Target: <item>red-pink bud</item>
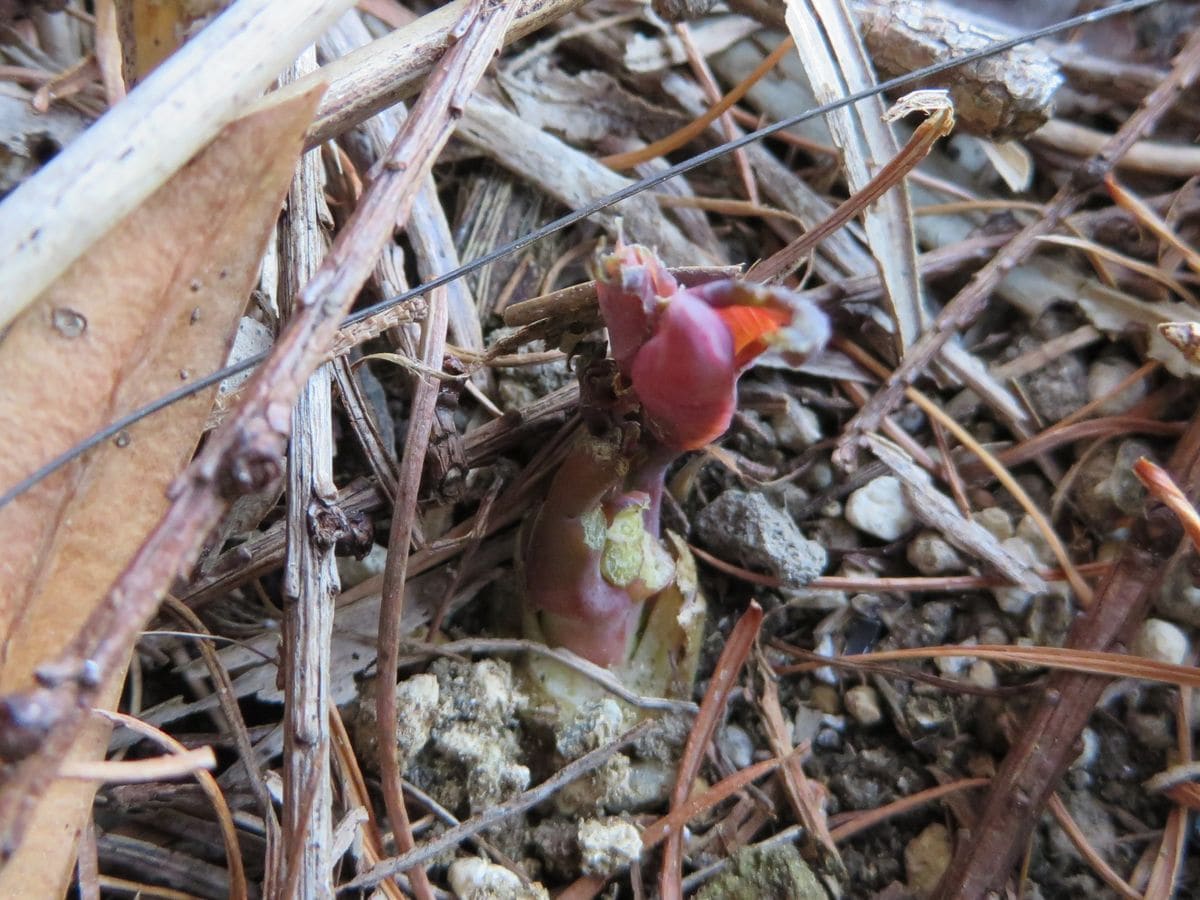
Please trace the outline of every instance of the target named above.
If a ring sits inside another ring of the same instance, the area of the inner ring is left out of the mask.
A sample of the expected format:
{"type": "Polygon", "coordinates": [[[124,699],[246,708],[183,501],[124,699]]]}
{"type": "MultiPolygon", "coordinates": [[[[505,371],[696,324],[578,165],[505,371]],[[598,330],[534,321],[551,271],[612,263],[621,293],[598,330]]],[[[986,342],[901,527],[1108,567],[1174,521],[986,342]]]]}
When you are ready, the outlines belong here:
{"type": "Polygon", "coordinates": [[[653,336],[643,344],[634,357],[631,375],[632,386],[642,406],[644,423],[664,446],[681,451],[702,447],[728,430],[736,402],[735,386],[737,375],[733,337],[716,311],[686,291],[675,294],[658,318],[653,336]]]}

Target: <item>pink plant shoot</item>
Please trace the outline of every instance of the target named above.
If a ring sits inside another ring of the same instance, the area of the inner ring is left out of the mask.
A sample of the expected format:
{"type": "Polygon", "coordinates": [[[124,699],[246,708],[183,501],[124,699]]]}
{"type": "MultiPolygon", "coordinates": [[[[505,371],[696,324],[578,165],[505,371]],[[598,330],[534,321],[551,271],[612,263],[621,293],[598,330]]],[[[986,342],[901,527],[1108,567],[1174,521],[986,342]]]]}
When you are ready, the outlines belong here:
{"type": "Polygon", "coordinates": [[[527,629],[600,665],[613,666],[630,659],[647,606],[675,580],[675,562],[660,541],[659,513],[665,472],[679,453],[703,447],[726,433],[736,406],[736,382],[743,371],[768,348],[797,363],[822,348],[829,337],[829,323],[823,312],[786,289],[726,279],[693,287],[682,287],[648,248],[620,243],[598,261],[599,306],[608,329],[615,378],[608,395],[615,399],[607,430],[581,438],[569,451],[537,513],[525,529],[521,552],[525,574],[527,629]],[[632,406],[632,430],[628,418],[616,419],[632,406]]]}
{"type": "Polygon", "coordinates": [[[819,309],[784,288],[768,287],[730,278],[690,288],[681,287],[647,247],[618,244],[614,252],[601,258],[597,288],[600,308],[608,328],[612,356],[642,407],[644,425],[661,444],[676,451],[699,449],[727,431],[736,405],[736,381],[744,369],[765,350],[774,347],[792,361],[801,361],[824,346],[829,336],[828,319],[819,309]]]}

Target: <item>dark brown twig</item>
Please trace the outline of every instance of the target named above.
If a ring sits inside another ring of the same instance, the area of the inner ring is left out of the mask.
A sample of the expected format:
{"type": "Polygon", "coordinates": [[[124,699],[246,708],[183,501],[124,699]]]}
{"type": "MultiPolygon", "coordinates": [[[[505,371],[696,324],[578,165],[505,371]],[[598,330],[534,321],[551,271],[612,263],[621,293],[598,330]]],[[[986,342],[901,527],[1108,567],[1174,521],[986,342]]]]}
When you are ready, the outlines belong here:
{"type": "MultiPolygon", "coordinates": [[[[397,725],[395,682],[403,608],[403,595],[419,488],[439,386],[435,381],[419,379],[414,393],[408,433],[400,466],[380,613],[376,692],[376,709],[380,736],[380,768],[384,798],[399,850],[404,854],[414,846],[403,796],[399,763],[393,746],[397,725]]],[[[406,134],[423,134],[431,147],[440,148],[449,137],[454,122],[501,43],[517,4],[484,0],[468,12],[456,27],[457,41],[447,54],[444,66],[433,75],[396,140],[400,142],[406,134]],[[443,115],[444,107],[454,112],[452,116],[443,115]]],[[[441,369],[448,319],[445,297],[440,292],[434,296],[423,334],[422,363],[433,370],[441,369]]],[[[418,898],[428,897],[431,891],[425,871],[418,864],[407,872],[418,898]]],[[[411,185],[404,209],[409,210],[427,169],[411,185]]]]}

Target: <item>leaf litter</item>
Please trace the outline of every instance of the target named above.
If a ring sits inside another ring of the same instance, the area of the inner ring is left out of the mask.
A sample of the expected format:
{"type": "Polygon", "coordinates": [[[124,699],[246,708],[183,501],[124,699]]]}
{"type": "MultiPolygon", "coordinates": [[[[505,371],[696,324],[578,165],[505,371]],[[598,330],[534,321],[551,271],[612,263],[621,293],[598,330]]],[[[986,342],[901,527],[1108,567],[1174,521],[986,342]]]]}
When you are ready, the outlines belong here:
{"type": "MultiPolygon", "coordinates": [[[[1197,433],[1190,391],[1195,208],[1179,163],[1192,153],[1189,111],[1171,101],[1199,66],[1195,24],[1181,4],[1162,3],[979,65],[969,74],[985,101],[986,139],[954,134],[872,206],[860,192],[907,140],[864,103],[831,134],[818,119],[676,179],[657,196],[643,193],[337,341],[333,400],[293,426],[330,444],[327,481],[306,504],[273,503],[278,451],[242,458],[227,440],[263,396],[290,400],[331,343],[333,319],[299,359],[228,396],[191,479],[218,467],[262,497],[212,533],[226,494],[189,539],[203,559],[192,573],[169,571],[142,544],[174,497],[167,496],[208,420],[211,391],[147,420],[0,510],[12,533],[5,591],[5,711],[6,851],[25,840],[0,877],[16,877],[38,841],[56,845],[60,863],[39,873],[50,894],[66,885],[76,845],[35,818],[14,829],[15,798],[41,802],[82,830],[93,789],[44,788],[81,720],[70,703],[103,704],[98,675],[122,708],[192,746],[218,748],[218,785],[237,815],[242,867],[226,864],[229,819],[185,781],[101,786],[76,876],[83,893],[133,883],[208,897],[379,888],[389,895],[561,896],[725,895],[948,896],[1013,886],[1024,854],[1026,890],[1168,897],[1197,873],[1184,838],[1189,781],[1163,792],[1140,783],[1191,759],[1193,639],[1200,617],[1193,555],[1175,547],[1195,522],[1197,433]],[[674,470],[662,502],[665,527],[696,542],[695,520],[730,491],[755,491],[826,552],[826,570],[805,586],[738,567],[770,558],[758,547],[696,546],[709,621],[694,694],[655,699],[582,659],[552,657],[591,698],[567,721],[527,679],[545,653],[521,641],[515,533],[539,502],[594,393],[574,377],[603,346],[590,282],[595,251],[623,236],[654,247],[668,265],[710,269],[768,259],[858,196],[860,215],[809,248],[789,286],[833,316],[834,348],[797,366],[769,355],[746,375],[730,433],[674,470]],[[79,653],[87,603],[140,612],[119,633],[147,628],[126,674],[125,653],[79,653]],[[309,631],[297,604],[320,595],[313,576],[284,575],[286,561],[319,551],[338,560],[331,631],[309,631]],[[216,651],[149,619],[159,592],[170,591],[216,651]],[[144,595],[135,608],[107,589],[123,568],[144,595]],[[1105,56],[1123,78],[1099,79],[1080,53],[1105,56]],[[1146,41],[1170,32],[1174,57],[1146,41]],[[328,774],[303,781],[307,758],[328,774]],[[1044,804],[1067,831],[1039,819],[1044,804]]],[[[928,4],[929,26],[875,3],[737,3],[673,24],[641,5],[529,2],[492,27],[493,5],[461,2],[424,15],[381,0],[325,32],[319,72],[275,93],[281,99],[333,79],[307,140],[321,141],[327,211],[304,214],[315,245],[365,231],[352,217],[396,171],[378,163],[399,132],[417,144],[458,123],[397,240],[373,238],[348,254],[363,281],[330,284],[339,302],[367,306],[473,259],[551,217],[633,184],[602,161],[632,152],[640,176],[738,133],[871,85],[935,46],[959,47],[947,23],[977,15],[986,4],[928,4]],[[447,76],[440,45],[453,33],[466,59],[489,26],[511,42],[477,88],[452,81],[450,106],[405,128],[397,100],[447,76]],[[685,128],[781,45],[790,24],[798,44],[707,125],[685,128]],[[669,134],[688,143],[645,150],[669,134]]],[[[32,305],[3,335],[6,486],[125,411],[219,365],[243,314],[268,334],[280,326],[271,301],[248,305],[266,231],[217,219],[232,197],[277,209],[254,166],[290,174],[308,116],[291,112],[293,152],[229,162],[136,236],[118,224],[32,305]],[[162,289],[137,280],[188,233],[218,240],[195,253],[230,286],[191,322],[193,283],[214,280],[180,265],[162,289]],[[182,335],[207,335],[154,362],[149,334],[183,318],[182,335]]],[[[111,45],[94,35],[99,64],[63,74],[93,38],[86,14],[66,30],[22,18],[12,86],[38,66],[60,85],[47,112],[65,122],[112,97],[111,45]]],[[[109,750],[151,766],[161,747],[117,730],[109,750]]],[[[283,242],[268,249],[258,288],[275,298],[283,242]]],[[[972,33],[1006,37],[1012,26],[972,17],[972,33]]],[[[118,34],[130,51],[151,33],[118,34]]],[[[149,216],[156,194],[126,220],[149,216]]]]}

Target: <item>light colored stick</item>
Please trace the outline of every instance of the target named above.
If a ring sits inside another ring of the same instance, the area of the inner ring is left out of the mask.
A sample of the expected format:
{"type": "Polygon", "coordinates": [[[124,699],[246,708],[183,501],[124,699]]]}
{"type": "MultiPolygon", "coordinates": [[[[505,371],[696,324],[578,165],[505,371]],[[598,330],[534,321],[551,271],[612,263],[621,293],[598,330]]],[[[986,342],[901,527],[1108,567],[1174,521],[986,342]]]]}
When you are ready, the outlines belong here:
{"type": "Polygon", "coordinates": [[[246,107],[308,43],[312,42],[342,11],[352,5],[352,0],[295,0],[285,4],[272,0],[239,0],[163,64],[123,100],[0,204],[0,326],[5,325],[104,233],[148,197],[246,107]]]}
{"type": "MultiPolygon", "coordinates": [[[[338,492],[333,481],[333,446],[330,368],[328,363],[316,370],[301,391],[292,414],[292,433],[288,448],[287,549],[284,583],[284,676],[286,693],[284,739],[283,863],[274,883],[292,886],[287,894],[300,900],[328,900],[333,897],[331,845],[333,814],[329,768],[331,649],[335,601],[340,589],[333,542],[320,539],[319,516],[335,506],[338,492]]],[[[319,216],[324,187],[320,150],[311,150],[302,156],[291,186],[280,232],[281,308],[290,311],[297,294],[316,272],[326,251],[319,216]]],[[[310,46],[287,72],[286,79],[292,82],[317,69],[315,48],[310,46]]]]}

